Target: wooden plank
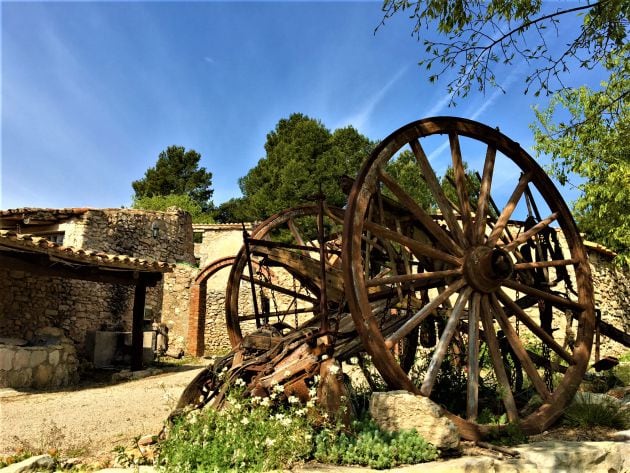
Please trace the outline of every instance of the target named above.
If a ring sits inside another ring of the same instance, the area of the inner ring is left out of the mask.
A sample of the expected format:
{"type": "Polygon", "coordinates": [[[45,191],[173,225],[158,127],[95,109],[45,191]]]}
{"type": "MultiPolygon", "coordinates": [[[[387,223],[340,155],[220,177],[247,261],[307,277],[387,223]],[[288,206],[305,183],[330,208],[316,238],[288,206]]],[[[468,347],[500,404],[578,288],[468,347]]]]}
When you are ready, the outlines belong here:
{"type": "Polygon", "coordinates": [[[549,302],[556,306],[572,309],[584,310],[585,308],[582,304],[560,296],[523,284],[513,280],[505,280],[502,285],[516,291],[531,295],[549,302]]]}
{"type": "Polygon", "coordinates": [[[487,296],[483,296],[481,306],[481,319],[488,349],[500,389],[500,393],[504,404],[509,422],[515,422],[518,420],[518,413],[507,375],[504,366],[495,332],[490,304],[487,296]]]}
{"type": "Polygon", "coordinates": [[[522,195],[531,179],[531,173],[526,173],[521,176],[517,185],[508,201],[504,207],[495,224],[487,240],[487,246],[494,246],[504,230],[522,195]]]}
{"type": "Polygon", "coordinates": [[[460,246],[465,247],[466,241],[462,230],[455,216],[452,211],[448,201],[434,172],[418,140],[414,140],[409,143],[423,174],[428,187],[432,194],[436,200],[446,222],[456,241],[460,246]]]}
{"type": "Polygon", "coordinates": [[[460,293],[435,350],[424,378],[420,391],[424,396],[429,396],[431,392],[451,340],[457,328],[461,316],[472,291],[472,288],[468,287],[460,293]]]}
{"type": "Polygon", "coordinates": [[[493,293],[491,296],[491,303],[498,322],[502,329],[514,353],[521,363],[523,368],[529,377],[534,387],[543,400],[547,401],[551,399],[551,395],[533,363],[527,354],[514,328],[509,321],[499,302],[493,293]]]}
{"type": "Polygon", "coordinates": [[[460,266],[462,262],[461,258],[456,257],[442,251],[438,250],[432,246],[419,242],[413,239],[400,234],[385,227],[365,220],[364,225],[365,228],[381,239],[394,241],[407,247],[411,252],[420,257],[425,256],[443,261],[453,265],[460,266]]]}
{"type": "Polygon", "coordinates": [[[481,179],[480,192],[478,199],[476,214],[473,229],[473,236],[477,244],[482,244],[484,241],[486,222],[488,211],[488,205],[491,200],[490,192],[491,188],[494,166],[496,155],[496,148],[488,144],[488,146],[484,163],[483,176],[481,179]]]}
{"type": "Polygon", "coordinates": [[[440,279],[460,275],[462,274],[462,268],[456,268],[458,269],[408,274],[378,278],[374,278],[367,280],[365,286],[367,287],[382,286],[390,284],[396,284],[423,280],[440,279]]]}
{"type": "Polygon", "coordinates": [[[443,303],[453,294],[460,289],[466,284],[465,280],[462,278],[450,284],[447,289],[442,292],[407,320],[403,326],[385,340],[385,344],[387,348],[391,348],[402,338],[409,333],[434,311],[437,307],[443,303]]]}
{"type": "Polygon", "coordinates": [[[528,329],[550,348],[556,352],[559,356],[570,364],[575,364],[573,358],[559,343],[554,340],[552,336],[543,330],[534,320],[530,318],[524,310],[519,306],[503,291],[499,289],[497,296],[510,312],[514,314],[528,329]]]}
{"type": "Polygon", "coordinates": [[[132,313],[132,336],[131,359],[131,371],[138,371],[143,369],[143,329],[145,305],[146,293],[146,286],[141,279],[135,287],[134,294],[134,299],[132,313]]]}
{"type": "Polygon", "coordinates": [[[467,392],[467,419],[470,421],[476,421],[478,414],[478,387],[480,370],[479,349],[479,327],[480,297],[480,293],[474,293],[471,300],[468,316],[468,369],[467,392]]]}
{"type": "Polygon", "coordinates": [[[463,229],[464,234],[467,240],[465,247],[468,247],[473,241],[472,231],[471,212],[469,197],[467,186],[466,174],[464,169],[458,135],[454,132],[449,132],[449,140],[451,151],[452,162],[456,184],[456,190],[459,202],[459,210],[462,221],[463,229]]]}
{"type": "Polygon", "coordinates": [[[543,229],[547,227],[554,221],[558,218],[559,214],[558,212],[554,212],[549,216],[535,225],[533,227],[519,235],[512,241],[510,243],[503,246],[502,249],[506,251],[512,251],[518,247],[521,244],[525,242],[530,238],[535,235],[543,229]]]}
{"type": "Polygon", "coordinates": [[[431,234],[438,244],[443,246],[448,251],[458,256],[462,256],[464,251],[455,243],[451,237],[443,228],[438,225],[431,215],[430,215],[411,198],[385,171],[379,168],[379,176],[382,181],[392,192],[399,200],[425,228],[431,234]]]}

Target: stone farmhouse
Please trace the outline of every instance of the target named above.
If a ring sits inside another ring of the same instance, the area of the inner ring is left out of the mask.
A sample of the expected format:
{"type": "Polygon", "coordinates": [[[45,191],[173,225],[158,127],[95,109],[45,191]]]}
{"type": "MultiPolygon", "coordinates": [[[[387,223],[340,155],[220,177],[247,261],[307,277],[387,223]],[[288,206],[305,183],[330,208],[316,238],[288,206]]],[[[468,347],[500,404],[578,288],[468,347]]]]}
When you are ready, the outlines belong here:
{"type": "MultiPolygon", "coordinates": [[[[133,368],[142,367],[143,348],[152,343],[152,322],[168,326],[170,349],[181,350],[190,355],[199,356],[228,352],[230,347],[225,326],[224,293],[231,260],[243,243],[242,224],[193,225],[189,214],[175,208],[163,213],[128,209],[44,209],[25,208],[0,211],[0,386],[60,386],[75,382],[81,364],[96,361],[108,345],[98,345],[112,333],[125,334],[133,368]]],[[[627,274],[612,264],[613,253],[598,245],[587,243],[594,279],[596,304],[601,310],[603,319],[627,333],[630,329],[630,282],[627,274]]],[[[602,353],[619,354],[627,349],[621,345],[602,338],[602,353]]]]}

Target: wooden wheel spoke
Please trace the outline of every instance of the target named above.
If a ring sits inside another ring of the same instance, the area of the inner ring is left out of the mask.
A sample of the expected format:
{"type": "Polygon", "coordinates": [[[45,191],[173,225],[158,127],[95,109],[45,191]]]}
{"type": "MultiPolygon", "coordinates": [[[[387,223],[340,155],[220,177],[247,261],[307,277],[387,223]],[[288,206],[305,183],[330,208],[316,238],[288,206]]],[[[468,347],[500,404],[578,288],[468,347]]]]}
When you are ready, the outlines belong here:
{"type": "MultiPolygon", "coordinates": [[[[285,288],[279,285],[271,283],[267,281],[255,279],[254,284],[258,286],[264,287],[289,296],[316,304],[319,302],[317,299],[285,288]]],[[[251,278],[244,274],[240,277],[244,281],[250,282],[251,278]]]]}
{"type": "Polygon", "coordinates": [[[523,368],[529,377],[534,387],[543,400],[549,400],[551,396],[544,382],[540,376],[537,370],[522,344],[517,333],[510,323],[509,320],[495,295],[493,293],[491,303],[498,322],[504,333],[514,353],[521,363],[523,368]]]}
{"type": "Polygon", "coordinates": [[[547,301],[556,306],[571,309],[584,310],[584,306],[579,303],[563,297],[523,284],[513,280],[504,280],[503,286],[513,289],[513,290],[525,293],[547,301]]]}
{"type": "Polygon", "coordinates": [[[491,201],[490,192],[496,155],[496,148],[489,145],[486,154],[480,188],[473,230],[473,236],[477,244],[482,244],[485,233],[486,222],[488,211],[488,206],[491,201]]]}
{"type": "Polygon", "coordinates": [[[426,182],[441,211],[444,218],[454,237],[456,242],[461,246],[466,247],[466,242],[463,232],[457,221],[456,217],[453,213],[450,205],[441,187],[424,151],[421,146],[418,140],[412,140],[410,145],[423,174],[426,182]]]}
{"type": "Polygon", "coordinates": [[[409,282],[424,280],[441,279],[447,277],[455,276],[463,274],[461,268],[458,269],[429,272],[391,276],[379,278],[374,278],[367,280],[365,286],[370,287],[409,282]]]}
{"type": "MultiPolygon", "coordinates": [[[[314,313],[314,307],[309,307],[307,308],[300,308],[289,310],[273,311],[275,312],[268,314],[272,317],[308,313],[314,313]]],[[[253,314],[243,315],[239,316],[239,321],[244,321],[255,320],[257,317],[253,314]]]]}
{"type": "Polygon", "coordinates": [[[449,133],[449,140],[457,193],[464,234],[467,239],[468,246],[473,243],[471,216],[471,212],[466,175],[463,164],[459,139],[457,133],[449,133]]]}
{"type": "Polygon", "coordinates": [[[526,173],[521,176],[517,185],[510,198],[504,207],[495,224],[493,229],[488,238],[487,245],[490,246],[494,246],[506,227],[509,220],[516,207],[517,204],[531,179],[531,173],[526,173]]]}
{"type": "Polygon", "coordinates": [[[497,293],[499,299],[509,311],[515,315],[525,326],[545,344],[555,352],[563,359],[570,364],[574,364],[573,358],[559,343],[555,341],[551,335],[546,332],[520,307],[503,291],[499,290],[497,293]]]}
{"type": "Polygon", "coordinates": [[[415,328],[439,306],[443,303],[454,293],[460,289],[466,284],[463,278],[461,278],[449,285],[447,289],[441,292],[437,297],[432,300],[407,320],[404,325],[386,339],[385,344],[387,348],[391,348],[401,339],[415,328]]]}
{"type": "Polygon", "coordinates": [[[413,215],[427,230],[439,244],[443,246],[453,254],[460,256],[464,255],[462,249],[452,240],[451,236],[438,225],[433,218],[408,195],[383,169],[379,169],[379,177],[384,184],[413,215]]]}
{"type": "Polygon", "coordinates": [[[558,218],[559,214],[556,212],[538,223],[528,230],[521,234],[516,238],[508,244],[505,245],[501,248],[506,251],[512,251],[520,245],[524,243],[543,229],[547,227],[554,221],[558,218]]]}
{"type": "Polygon", "coordinates": [[[424,378],[420,391],[424,396],[429,396],[441,367],[442,362],[447,352],[449,344],[457,328],[461,316],[471,294],[472,288],[468,287],[460,293],[437,345],[424,378]]]}
{"type": "Polygon", "coordinates": [[[437,259],[455,265],[461,265],[461,259],[436,249],[432,246],[421,243],[411,238],[407,237],[378,224],[368,221],[364,221],[364,227],[382,240],[391,240],[409,248],[409,250],[417,256],[425,256],[437,259]]]}
{"type": "Polygon", "coordinates": [[[487,346],[489,351],[497,380],[501,389],[501,394],[508,418],[509,422],[514,422],[518,420],[518,413],[501,355],[499,346],[493,323],[491,307],[487,296],[483,296],[481,304],[481,319],[487,346]]]}
{"type": "Polygon", "coordinates": [[[579,260],[575,259],[565,259],[561,260],[553,260],[536,262],[532,262],[518,263],[514,264],[514,270],[527,270],[531,269],[553,267],[573,265],[578,264],[579,260]]]}
{"type": "Polygon", "coordinates": [[[479,325],[480,297],[480,293],[474,293],[472,297],[469,309],[468,322],[468,369],[467,392],[467,418],[472,421],[476,420],[478,413],[478,389],[480,369],[479,356],[479,325]]]}
{"type": "Polygon", "coordinates": [[[287,221],[287,224],[291,233],[295,239],[298,244],[298,245],[305,246],[305,242],[302,236],[293,219],[292,218],[287,221]]]}

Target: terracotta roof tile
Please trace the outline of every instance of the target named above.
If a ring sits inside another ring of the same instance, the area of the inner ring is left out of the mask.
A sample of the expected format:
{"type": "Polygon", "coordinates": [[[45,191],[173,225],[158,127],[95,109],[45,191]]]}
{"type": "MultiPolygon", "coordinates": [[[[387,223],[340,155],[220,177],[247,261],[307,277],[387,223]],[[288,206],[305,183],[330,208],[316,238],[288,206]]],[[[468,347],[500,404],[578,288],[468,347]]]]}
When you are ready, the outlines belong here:
{"type": "Polygon", "coordinates": [[[155,272],[171,272],[174,265],[149,259],[137,258],[125,255],[109,254],[97,251],[59,245],[44,238],[28,234],[20,234],[13,231],[0,230],[0,247],[16,250],[47,254],[71,262],[113,268],[155,272]]]}

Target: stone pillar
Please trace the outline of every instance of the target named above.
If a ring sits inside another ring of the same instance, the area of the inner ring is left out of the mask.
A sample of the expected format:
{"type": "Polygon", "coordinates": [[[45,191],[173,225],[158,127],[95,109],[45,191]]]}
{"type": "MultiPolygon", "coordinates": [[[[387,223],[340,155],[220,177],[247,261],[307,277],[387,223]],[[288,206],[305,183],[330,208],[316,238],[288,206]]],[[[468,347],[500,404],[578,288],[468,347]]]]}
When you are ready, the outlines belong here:
{"type": "Polygon", "coordinates": [[[204,337],[206,313],[206,302],[207,282],[205,279],[201,282],[196,282],[192,285],[190,293],[190,312],[189,317],[187,339],[187,352],[193,356],[200,357],[204,355],[204,337]]]}

